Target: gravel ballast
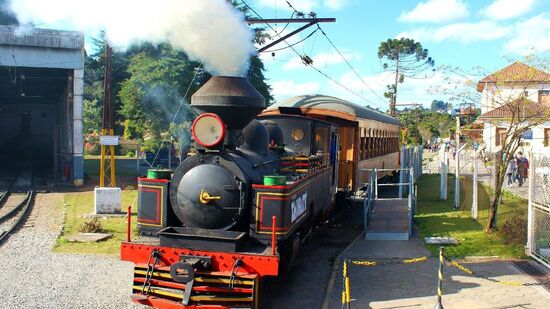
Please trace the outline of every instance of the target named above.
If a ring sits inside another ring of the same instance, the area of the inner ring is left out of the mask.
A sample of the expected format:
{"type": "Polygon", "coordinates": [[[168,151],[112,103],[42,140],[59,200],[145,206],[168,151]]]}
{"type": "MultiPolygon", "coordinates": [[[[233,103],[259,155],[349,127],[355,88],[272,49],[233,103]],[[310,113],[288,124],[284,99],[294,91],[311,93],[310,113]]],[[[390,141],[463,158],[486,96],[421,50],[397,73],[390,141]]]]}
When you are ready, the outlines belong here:
{"type": "Polygon", "coordinates": [[[130,299],[133,264],[120,261],[115,257],[91,255],[65,254],[50,252],[62,227],[62,210],[54,205],[62,204],[62,196],[58,193],[49,193],[36,195],[31,215],[34,219],[33,226],[21,228],[0,246],[0,297],[2,301],[2,308],[147,308],[133,303],[130,299]]]}

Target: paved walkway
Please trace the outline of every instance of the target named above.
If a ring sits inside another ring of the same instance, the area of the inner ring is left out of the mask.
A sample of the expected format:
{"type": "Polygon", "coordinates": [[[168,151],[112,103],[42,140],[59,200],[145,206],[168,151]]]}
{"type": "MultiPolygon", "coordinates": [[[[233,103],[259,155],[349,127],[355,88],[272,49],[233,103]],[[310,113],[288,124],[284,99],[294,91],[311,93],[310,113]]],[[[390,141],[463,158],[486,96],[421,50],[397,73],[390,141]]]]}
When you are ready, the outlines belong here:
{"type": "MultiPolygon", "coordinates": [[[[425,263],[371,266],[351,265],[349,272],[351,287],[352,308],[434,308],[436,301],[436,283],[438,264],[437,259],[430,259],[425,263]]],[[[550,292],[541,286],[513,286],[500,284],[468,275],[451,266],[444,267],[443,304],[446,309],[459,308],[549,308],[550,300],[550,292]]],[[[387,241],[365,240],[361,234],[341,255],[338,270],[334,272],[332,281],[328,288],[324,308],[341,308],[342,276],[342,259],[346,258],[362,260],[372,260],[383,258],[405,258],[430,256],[423,243],[417,239],[406,241],[387,241]]],[[[491,261],[464,261],[465,266],[476,272],[498,280],[515,281],[525,283],[532,283],[537,281],[519,269],[510,261],[495,260],[491,261]]]]}

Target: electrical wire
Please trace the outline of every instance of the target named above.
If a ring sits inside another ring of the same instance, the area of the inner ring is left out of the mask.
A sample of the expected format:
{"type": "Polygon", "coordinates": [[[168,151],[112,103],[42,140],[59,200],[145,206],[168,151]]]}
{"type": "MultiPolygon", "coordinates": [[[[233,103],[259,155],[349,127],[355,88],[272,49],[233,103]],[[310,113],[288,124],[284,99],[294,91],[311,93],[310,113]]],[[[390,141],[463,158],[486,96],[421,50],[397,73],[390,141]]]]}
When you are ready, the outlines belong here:
{"type": "Polygon", "coordinates": [[[316,29],[309,34],[309,35],[302,39],[296,42],[289,45],[289,46],[276,49],[275,49],[264,51],[262,52],[274,52],[284,50],[296,45],[305,41],[306,40],[318,31],[318,29],[316,29]]]}
{"type": "MultiPolygon", "coordinates": [[[[312,68],[319,73],[343,88],[352,94],[364,100],[368,103],[375,104],[365,97],[359,94],[338,82],[336,80],[312,65],[313,64],[308,64],[308,66],[312,68]]],[[[280,37],[280,36],[270,24],[264,20],[264,18],[249,5],[245,0],[240,1],[261,20],[272,30],[280,37]]],[[[302,58],[302,55],[292,46],[285,40],[283,41],[292,51],[298,55],[298,57],[302,58]]],[[[287,1],[288,4],[294,9],[291,4],[287,1]]]]}
{"type": "Polygon", "coordinates": [[[384,103],[385,106],[386,101],[369,86],[360,75],[357,71],[349,62],[340,51],[333,42],[323,30],[318,23],[317,25],[318,28],[328,41],[331,45],[337,52],[343,60],[352,71],[363,84],[377,97],[384,103]]]}

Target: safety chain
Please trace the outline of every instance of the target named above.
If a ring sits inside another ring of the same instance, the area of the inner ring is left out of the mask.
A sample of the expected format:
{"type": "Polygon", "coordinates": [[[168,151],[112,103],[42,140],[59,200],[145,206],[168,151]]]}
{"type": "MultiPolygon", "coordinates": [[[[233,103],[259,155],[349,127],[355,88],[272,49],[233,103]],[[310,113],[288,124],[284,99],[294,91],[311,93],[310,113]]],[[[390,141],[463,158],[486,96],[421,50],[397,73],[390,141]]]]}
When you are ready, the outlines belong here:
{"type": "Polygon", "coordinates": [[[230,276],[229,284],[228,288],[231,289],[235,288],[234,287],[234,282],[236,278],[236,274],[239,268],[242,264],[242,260],[241,259],[237,259],[233,265],[232,268],[230,276]]]}
{"type": "Polygon", "coordinates": [[[386,261],[379,261],[357,260],[350,260],[351,263],[355,265],[368,266],[390,265],[403,264],[409,264],[423,262],[427,261],[429,259],[426,256],[422,257],[405,259],[401,260],[402,259],[393,259],[386,261]]]}
{"type": "Polygon", "coordinates": [[[147,264],[147,270],[144,283],[143,284],[141,293],[145,295],[148,295],[150,291],[151,285],[151,279],[152,279],[155,268],[155,267],[158,263],[160,255],[158,251],[157,250],[153,250],[150,255],[147,264]],[[153,264],[151,264],[151,260],[153,260],[153,264]]]}
{"type": "Polygon", "coordinates": [[[470,275],[489,281],[505,285],[514,286],[540,286],[545,284],[540,282],[532,283],[523,283],[515,281],[511,281],[499,280],[482,275],[477,273],[453,260],[451,260],[446,257],[445,256],[445,260],[447,260],[451,265],[460,270],[470,275]]]}

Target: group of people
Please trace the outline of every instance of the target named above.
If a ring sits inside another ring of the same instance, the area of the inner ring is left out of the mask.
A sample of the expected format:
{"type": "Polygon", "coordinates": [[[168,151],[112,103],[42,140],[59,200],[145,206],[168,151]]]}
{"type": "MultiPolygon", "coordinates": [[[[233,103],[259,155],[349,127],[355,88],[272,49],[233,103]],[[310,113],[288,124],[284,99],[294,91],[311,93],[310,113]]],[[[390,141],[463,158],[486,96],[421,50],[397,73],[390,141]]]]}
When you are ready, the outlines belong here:
{"type": "Polygon", "coordinates": [[[506,175],[508,180],[508,187],[512,187],[515,182],[517,182],[520,188],[528,177],[529,163],[528,159],[527,159],[520,150],[517,155],[516,154],[513,159],[509,160],[506,171],[506,175]]]}

